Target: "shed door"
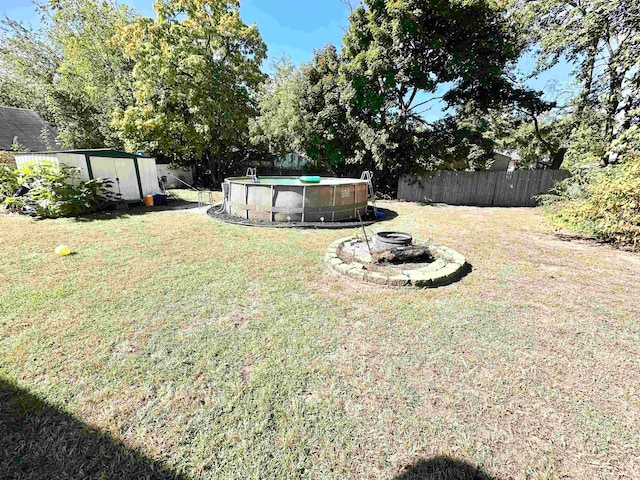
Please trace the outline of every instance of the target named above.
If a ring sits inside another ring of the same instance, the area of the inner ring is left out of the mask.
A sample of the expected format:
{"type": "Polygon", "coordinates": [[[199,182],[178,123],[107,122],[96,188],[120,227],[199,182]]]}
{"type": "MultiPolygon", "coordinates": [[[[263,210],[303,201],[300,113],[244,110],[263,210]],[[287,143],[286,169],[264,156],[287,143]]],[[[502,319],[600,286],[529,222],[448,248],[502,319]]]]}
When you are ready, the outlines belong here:
{"type": "Polygon", "coordinates": [[[128,158],[90,157],[94,178],[102,177],[103,178],[109,178],[114,184],[111,189],[115,193],[120,193],[123,200],[140,200],[140,194],[133,158],[128,158]]]}

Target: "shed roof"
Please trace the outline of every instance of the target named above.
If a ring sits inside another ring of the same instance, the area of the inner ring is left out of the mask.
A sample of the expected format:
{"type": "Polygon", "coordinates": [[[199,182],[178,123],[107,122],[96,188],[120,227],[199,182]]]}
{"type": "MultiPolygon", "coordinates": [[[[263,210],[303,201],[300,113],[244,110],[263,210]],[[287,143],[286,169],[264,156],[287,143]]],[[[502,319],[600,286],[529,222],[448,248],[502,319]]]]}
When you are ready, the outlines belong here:
{"type": "Polygon", "coordinates": [[[11,150],[15,137],[20,145],[30,150],[43,150],[48,147],[41,137],[43,128],[48,132],[49,142],[52,147],[57,148],[58,146],[55,140],[57,133],[54,128],[34,111],[20,108],[0,106],[0,150],[11,150]]]}
{"type": "Polygon", "coordinates": [[[107,148],[100,149],[86,149],[64,150],[34,152],[24,152],[16,153],[16,155],[43,154],[70,153],[83,154],[87,154],[93,157],[131,158],[154,158],[147,155],[138,153],[133,153],[107,148]]]}

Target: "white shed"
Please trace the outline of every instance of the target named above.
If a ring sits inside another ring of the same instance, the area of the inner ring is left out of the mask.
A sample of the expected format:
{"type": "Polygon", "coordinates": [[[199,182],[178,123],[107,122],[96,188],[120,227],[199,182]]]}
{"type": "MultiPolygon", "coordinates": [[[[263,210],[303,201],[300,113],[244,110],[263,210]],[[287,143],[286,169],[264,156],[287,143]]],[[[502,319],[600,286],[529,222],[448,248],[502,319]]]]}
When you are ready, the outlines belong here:
{"type": "Polygon", "coordinates": [[[85,181],[96,178],[110,179],[114,184],[112,188],[113,192],[121,194],[121,198],[126,201],[133,201],[142,200],[146,195],[150,195],[159,190],[155,158],[109,149],[94,149],[92,150],[75,150],[33,153],[15,153],[15,160],[18,168],[29,163],[49,162],[55,164],[63,164],[79,168],[80,174],[80,179],[85,181]]]}

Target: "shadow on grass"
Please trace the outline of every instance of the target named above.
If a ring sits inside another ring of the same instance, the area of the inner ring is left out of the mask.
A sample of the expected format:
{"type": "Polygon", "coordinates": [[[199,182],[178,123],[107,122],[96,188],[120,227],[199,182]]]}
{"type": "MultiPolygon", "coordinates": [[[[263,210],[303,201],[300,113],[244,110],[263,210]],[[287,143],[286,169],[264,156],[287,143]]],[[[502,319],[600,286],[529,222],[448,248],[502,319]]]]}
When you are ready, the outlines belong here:
{"type": "Polygon", "coordinates": [[[491,477],[478,466],[474,466],[464,461],[443,456],[439,456],[426,460],[420,460],[409,466],[405,467],[406,470],[392,480],[496,480],[491,477]]]}
{"type": "Polygon", "coordinates": [[[398,217],[398,213],[396,211],[385,208],[377,207],[377,210],[383,213],[385,215],[379,218],[378,217],[377,223],[383,223],[387,221],[392,220],[398,217]]]}
{"type": "Polygon", "coordinates": [[[586,234],[564,230],[562,230],[554,233],[555,238],[560,241],[567,242],[579,243],[595,246],[607,246],[618,250],[630,252],[637,252],[639,247],[634,250],[634,246],[630,243],[617,243],[612,240],[593,237],[586,234]]]}
{"type": "Polygon", "coordinates": [[[40,398],[0,377],[0,478],[5,479],[87,479],[91,478],[136,479],[187,479],[165,467],[160,463],[146,457],[106,434],[85,424],[72,416],[50,405],[40,398]]]}
{"type": "Polygon", "coordinates": [[[89,222],[131,217],[132,216],[146,215],[166,211],[171,211],[186,210],[198,208],[198,203],[184,200],[172,200],[166,205],[149,207],[142,205],[138,205],[122,210],[110,210],[79,216],[75,220],[79,222],[89,222]]]}
{"type": "Polygon", "coordinates": [[[534,208],[538,205],[512,205],[514,206],[506,205],[484,205],[468,203],[449,203],[422,201],[411,201],[402,199],[398,201],[409,203],[413,203],[434,208],[460,207],[464,207],[484,209],[509,209],[530,208],[534,208]]]}
{"type": "Polygon", "coordinates": [[[473,272],[473,266],[467,262],[463,267],[458,273],[458,274],[450,278],[446,281],[437,285],[440,287],[450,285],[456,283],[460,281],[473,272]]]}
{"type": "MultiPolygon", "coordinates": [[[[176,473],[157,461],[150,459],[119,441],[64,412],[10,381],[0,378],[0,478],[6,480],[67,479],[71,480],[90,479],[163,479],[188,480],[186,476],[176,473]]],[[[392,480],[495,480],[481,469],[466,462],[448,457],[440,456],[425,460],[420,460],[409,466],[392,480]]]]}
{"type": "Polygon", "coordinates": [[[208,210],[207,213],[213,219],[234,225],[249,227],[305,229],[333,229],[331,230],[359,228],[363,225],[367,227],[392,220],[398,216],[398,212],[385,208],[376,208],[383,215],[375,218],[372,211],[367,216],[362,218],[362,222],[358,219],[343,220],[334,222],[298,222],[270,221],[252,220],[230,215],[225,212],[220,212],[222,204],[218,203],[208,210]]]}

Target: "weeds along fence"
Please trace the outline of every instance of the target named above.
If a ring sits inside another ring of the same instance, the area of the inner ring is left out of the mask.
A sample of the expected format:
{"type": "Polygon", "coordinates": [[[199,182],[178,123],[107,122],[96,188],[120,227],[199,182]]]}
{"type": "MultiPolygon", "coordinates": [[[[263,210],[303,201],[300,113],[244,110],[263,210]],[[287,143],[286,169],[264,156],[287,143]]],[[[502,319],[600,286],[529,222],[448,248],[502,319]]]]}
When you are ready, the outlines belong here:
{"type": "Polygon", "coordinates": [[[504,207],[535,206],[536,202],[532,197],[542,194],[547,193],[553,184],[568,177],[570,172],[563,170],[531,170],[510,172],[502,171],[464,172],[438,172],[432,175],[419,177],[406,175],[401,177],[399,181],[397,198],[401,200],[431,203],[443,203],[453,205],[498,206],[504,207]]]}

